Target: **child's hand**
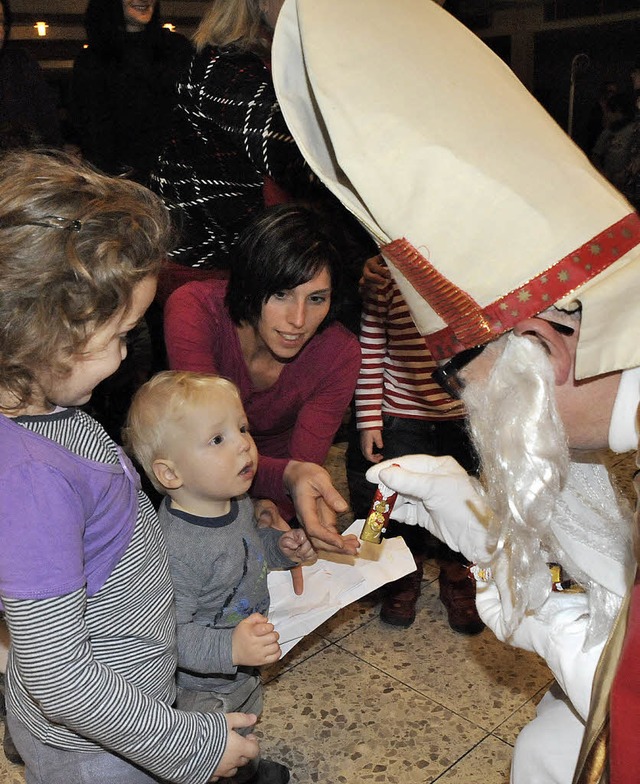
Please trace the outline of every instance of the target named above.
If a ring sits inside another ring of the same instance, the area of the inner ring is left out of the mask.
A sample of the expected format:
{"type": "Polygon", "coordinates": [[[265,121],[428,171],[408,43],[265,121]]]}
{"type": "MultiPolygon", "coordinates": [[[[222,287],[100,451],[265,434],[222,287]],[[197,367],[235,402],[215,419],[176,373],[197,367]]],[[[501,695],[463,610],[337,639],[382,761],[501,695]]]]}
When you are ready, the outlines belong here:
{"type": "MultiPolygon", "coordinates": [[[[259,528],[271,527],[278,530],[287,531],[291,530],[289,525],[280,514],[277,505],[269,499],[254,500],[254,515],[259,528]]],[[[301,567],[293,567],[290,572],[295,595],[302,595],[304,588],[304,582],[301,567]]]]}
{"type": "Polygon", "coordinates": [[[376,290],[384,287],[390,279],[391,275],[382,256],[378,255],[365,260],[362,276],[359,281],[359,287],[362,295],[375,294],[376,290]]]}
{"type": "Polygon", "coordinates": [[[279,512],[277,505],[271,499],[254,499],[254,516],[257,523],[258,527],[263,528],[270,527],[279,530],[289,530],[289,526],[279,512]]]}
{"type": "Polygon", "coordinates": [[[278,544],[282,553],[291,560],[300,563],[313,559],[315,556],[315,552],[303,529],[291,529],[283,534],[280,538],[278,544]]]}
{"type": "Polygon", "coordinates": [[[381,431],[376,428],[371,430],[364,430],[360,432],[360,443],[363,456],[370,462],[377,463],[382,460],[382,455],[380,451],[383,447],[383,440],[381,431]],[[374,452],[374,448],[379,451],[374,452]]]}
{"type": "Polygon", "coordinates": [[[221,778],[227,778],[235,775],[239,767],[246,765],[251,760],[259,755],[259,746],[256,736],[252,734],[244,736],[234,730],[241,728],[250,727],[256,723],[258,717],[254,714],[234,713],[227,713],[225,717],[228,728],[227,744],[223,755],[209,782],[217,782],[221,778]]]}
{"type": "Polygon", "coordinates": [[[235,666],[243,665],[248,666],[259,666],[272,663],[278,660],[281,654],[281,650],[278,642],[279,634],[274,631],[274,626],[262,614],[255,613],[239,623],[234,630],[232,636],[232,661],[235,666]]]}

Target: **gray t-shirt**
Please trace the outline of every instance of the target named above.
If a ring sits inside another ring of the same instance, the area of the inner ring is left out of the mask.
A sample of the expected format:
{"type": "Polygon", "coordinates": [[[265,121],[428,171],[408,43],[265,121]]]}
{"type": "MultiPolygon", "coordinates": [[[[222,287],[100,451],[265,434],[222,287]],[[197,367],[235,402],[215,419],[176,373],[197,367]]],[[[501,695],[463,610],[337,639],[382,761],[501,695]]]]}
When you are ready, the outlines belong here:
{"type": "Polygon", "coordinates": [[[247,496],[232,500],[229,514],[215,518],[205,518],[169,508],[169,498],[163,501],[159,513],[160,522],[166,541],[175,596],[178,634],[178,685],[186,689],[227,693],[236,689],[239,681],[255,673],[252,668],[235,667],[232,662],[232,633],[237,624],[254,613],[267,615],[269,607],[267,568],[290,568],[295,564],[280,552],[278,545],[282,532],[269,528],[258,528],[254,517],[253,504],[247,496]]]}

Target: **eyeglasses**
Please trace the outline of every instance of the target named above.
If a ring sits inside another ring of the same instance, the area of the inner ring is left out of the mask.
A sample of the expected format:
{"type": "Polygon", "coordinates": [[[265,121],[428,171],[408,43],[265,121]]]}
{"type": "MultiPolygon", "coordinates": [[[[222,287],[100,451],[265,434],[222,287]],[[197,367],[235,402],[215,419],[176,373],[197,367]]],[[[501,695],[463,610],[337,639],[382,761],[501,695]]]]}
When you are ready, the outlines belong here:
{"type": "MultiPolygon", "coordinates": [[[[458,374],[461,370],[482,353],[488,344],[483,344],[462,351],[432,373],[431,377],[452,399],[460,399],[465,384],[458,374]]],[[[569,337],[575,333],[575,329],[564,324],[545,319],[539,319],[546,321],[556,332],[569,337]]]]}

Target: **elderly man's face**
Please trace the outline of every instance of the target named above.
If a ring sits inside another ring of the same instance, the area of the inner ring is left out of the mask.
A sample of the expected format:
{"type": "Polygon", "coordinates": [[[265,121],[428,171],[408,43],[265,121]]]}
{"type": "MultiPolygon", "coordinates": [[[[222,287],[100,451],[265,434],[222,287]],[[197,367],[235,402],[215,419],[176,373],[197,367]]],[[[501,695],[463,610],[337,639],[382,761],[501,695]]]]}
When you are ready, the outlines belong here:
{"type": "MultiPolygon", "coordinates": [[[[529,329],[522,329],[518,334],[542,342],[555,374],[555,385],[552,391],[557,409],[564,426],[570,448],[578,450],[595,450],[607,447],[609,427],[612,410],[619,384],[621,371],[576,382],[574,375],[575,355],[579,331],[579,321],[575,321],[576,329],[574,336],[569,337],[548,331],[543,337],[529,329]]],[[[489,346],[459,373],[466,386],[485,383],[505,345],[505,337],[489,346]]],[[[541,319],[530,319],[531,324],[541,319]]]]}
{"type": "Polygon", "coordinates": [[[612,412],[622,372],[616,372],[578,382],[573,379],[569,383],[556,387],[556,400],[558,409],[566,430],[570,447],[577,450],[596,450],[608,447],[608,435],[612,412]]]}

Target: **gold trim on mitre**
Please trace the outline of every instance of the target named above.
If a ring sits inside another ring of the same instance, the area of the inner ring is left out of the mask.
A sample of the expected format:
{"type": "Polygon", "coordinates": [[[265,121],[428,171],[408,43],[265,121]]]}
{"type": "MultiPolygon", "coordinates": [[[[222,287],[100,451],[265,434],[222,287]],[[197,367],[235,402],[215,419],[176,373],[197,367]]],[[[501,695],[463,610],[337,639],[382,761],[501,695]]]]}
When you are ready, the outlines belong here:
{"type": "Polygon", "coordinates": [[[449,327],[457,337],[463,347],[480,344],[492,339],[492,329],[479,304],[466,292],[456,286],[433,266],[407,239],[401,238],[381,247],[381,251],[407,279],[416,291],[449,327]]]}
{"type": "Polygon", "coordinates": [[[630,213],[540,273],[483,308],[466,292],[458,287],[441,273],[406,239],[396,240],[382,247],[381,251],[397,268],[417,292],[448,326],[424,337],[435,360],[445,359],[464,349],[485,343],[510,330],[520,321],[540,313],[574,292],[613,264],[640,243],[640,216],[636,213],[630,213]]]}

